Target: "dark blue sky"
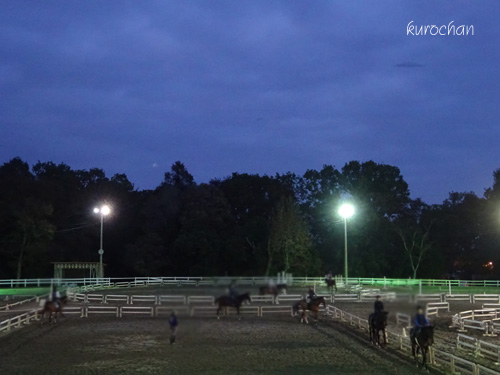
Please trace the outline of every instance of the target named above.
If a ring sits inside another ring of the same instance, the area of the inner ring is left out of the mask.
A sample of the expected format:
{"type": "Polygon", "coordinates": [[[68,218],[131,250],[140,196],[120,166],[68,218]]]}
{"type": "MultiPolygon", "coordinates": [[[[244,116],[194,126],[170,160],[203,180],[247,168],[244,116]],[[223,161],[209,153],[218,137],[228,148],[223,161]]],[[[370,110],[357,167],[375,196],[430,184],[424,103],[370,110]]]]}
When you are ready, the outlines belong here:
{"type": "Polygon", "coordinates": [[[25,1],[17,0],[0,2],[0,164],[18,156],[32,164],[38,161],[64,162],[76,169],[103,168],[108,175],[125,172],[138,189],[155,188],[174,161],[181,160],[199,183],[238,172],[275,174],[290,171],[302,174],[308,169],[320,169],[324,163],[341,168],[348,160],[370,160],[399,166],[414,196],[436,204],[445,199],[450,191],[474,191],[480,195],[492,182],[492,171],[500,167],[500,16],[500,2],[495,0],[471,1],[269,1],[25,1]],[[474,25],[474,36],[407,36],[407,24],[413,20],[415,25],[474,25]]]}

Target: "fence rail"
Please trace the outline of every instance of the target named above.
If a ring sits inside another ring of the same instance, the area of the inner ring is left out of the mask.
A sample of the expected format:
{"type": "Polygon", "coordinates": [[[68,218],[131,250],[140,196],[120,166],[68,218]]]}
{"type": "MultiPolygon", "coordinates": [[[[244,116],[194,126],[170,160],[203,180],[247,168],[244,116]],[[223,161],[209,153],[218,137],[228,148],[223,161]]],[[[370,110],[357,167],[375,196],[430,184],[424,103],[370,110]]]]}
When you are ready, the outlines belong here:
{"type": "MultiPolygon", "coordinates": [[[[27,279],[8,279],[0,280],[0,288],[31,287],[40,287],[54,285],[94,285],[99,284],[106,287],[117,286],[158,285],[195,285],[193,286],[206,285],[215,286],[226,285],[235,280],[238,285],[246,285],[253,286],[266,284],[269,279],[268,277],[257,276],[253,277],[245,276],[231,276],[209,277],[197,276],[175,277],[169,277],[160,276],[158,277],[133,277],[111,278],[63,278],[59,279],[49,278],[27,279]]],[[[395,287],[408,287],[415,286],[432,287],[437,286],[454,288],[459,287],[500,287],[500,280],[458,280],[436,279],[404,279],[382,278],[349,278],[347,282],[347,286],[372,286],[395,287]]],[[[294,277],[288,274],[285,278],[275,277],[278,282],[302,286],[307,285],[311,285],[324,282],[324,276],[308,277],[294,277]]],[[[344,280],[340,277],[336,277],[339,285],[345,286],[344,280]]]]}
{"type": "MultiPolygon", "coordinates": [[[[431,364],[447,367],[453,373],[457,373],[475,375],[499,375],[499,372],[481,365],[435,348],[431,347],[429,351],[429,363],[431,364]]],[[[327,305],[327,314],[332,317],[346,321],[360,329],[368,330],[368,322],[361,318],[346,312],[332,305],[327,305]]],[[[394,342],[398,344],[400,350],[403,350],[410,354],[411,343],[409,337],[395,333],[387,330],[388,342],[394,342]]],[[[480,342],[487,344],[480,354],[491,358],[497,361],[493,356],[498,355],[498,347],[484,342],[480,342]]],[[[462,339],[463,346],[468,345],[469,347],[476,348],[476,343],[473,344],[469,343],[465,344],[462,339]]],[[[463,337],[468,337],[463,335],[463,337]]]]}
{"type": "Polygon", "coordinates": [[[38,320],[38,314],[37,310],[31,310],[33,311],[26,312],[17,316],[14,317],[0,322],[0,332],[5,331],[10,331],[12,327],[18,328],[22,326],[24,324],[28,324],[33,320],[38,320]]]}

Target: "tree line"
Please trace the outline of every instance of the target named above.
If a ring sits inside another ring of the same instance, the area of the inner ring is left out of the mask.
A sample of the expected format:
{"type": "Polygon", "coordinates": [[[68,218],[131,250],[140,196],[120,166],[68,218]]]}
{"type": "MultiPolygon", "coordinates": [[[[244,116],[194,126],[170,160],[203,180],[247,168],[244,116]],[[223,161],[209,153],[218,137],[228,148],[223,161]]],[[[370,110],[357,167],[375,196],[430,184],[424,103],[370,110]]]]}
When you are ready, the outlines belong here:
{"type": "Polygon", "coordinates": [[[98,261],[100,218],[91,211],[96,205],[109,204],[113,213],[105,218],[104,245],[107,276],[153,276],[272,275],[284,270],[298,275],[343,274],[344,222],[336,211],[342,202],[348,201],[356,207],[356,214],[348,221],[349,275],[362,277],[499,278],[500,254],[497,250],[500,238],[500,170],[493,172],[493,185],[480,197],[471,192],[452,192],[442,204],[428,205],[420,199],[411,199],[409,188],[398,167],[372,162],[350,161],[340,170],[329,164],[318,170],[308,170],[301,176],[291,173],[272,176],[240,173],[198,184],[181,162],[174,163],[157,189],[138,191],[124,174],[106,175],[102,169],[75,170],[63,163],[39,162],[31,167],[18,157],[0,166],[0,278],[48,277],[52,275],[52,261],[98,261]]]}

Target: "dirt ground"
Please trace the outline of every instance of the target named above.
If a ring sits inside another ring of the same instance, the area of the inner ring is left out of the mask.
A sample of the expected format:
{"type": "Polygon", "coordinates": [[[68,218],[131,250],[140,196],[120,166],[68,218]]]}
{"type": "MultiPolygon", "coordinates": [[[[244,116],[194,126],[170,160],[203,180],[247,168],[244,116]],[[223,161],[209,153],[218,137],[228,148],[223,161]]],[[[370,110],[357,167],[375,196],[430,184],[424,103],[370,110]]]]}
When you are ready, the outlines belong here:
{"type": "MultiPolygon", "coordinates": [[[[240,322],[233,315],[218,321],[214,318],[192,318],[182,317],[177,344],[172,346],[168,342],[168,324],[165,318],[91,316],[83,319],[73,315],[60,319],[59,325],[45,325],[41,327],[35,323],[7,334],[0,335],[0,374],[103,374],[292,374],[414,374],[421,373],[405,358],[392,349],[382,350],[368,345],[366,333],[323,317],[318,326],[299,324],[297,320],[285,315],[267,315],[263,317],[244,316],[240,322]]],[[[462,311],[481,308],[480,304],[474,305],[462,302],[452,302],[450,312],[440,312],[440,317],[432,319],[436,326],[436,347],[472,360],[466,353],[456,353],[456,328],[449,328],[452,314],[462,311]]],[[[174,287],[150,287],[146,288],[125,288],[96,291],[95,294],[200,295],[218,295],[226,293],[224,288],[174,287]]],[[[390,311],[389,330],[400,334],[403,327],[396,325],[396,312],[414,315],[415,305],[403,302],[386,302],[386,310],[390,311]]],[[[372,310],[373,303],[348,303],[336,302],[336,306],[365,319],[372,310]]],[[[497,343],[498,338],[483,338],[479,332],[467,332],[468,335],[497,343]]],[[[287,294],[303,294],[306,290],[293,288],[287,294]]],[[[0,321],[17,312],[11,311],[0,314],[0,321]]],[[[23,310],[38,307],[36,303],[17,307],[23,310]]],[[[256,288],[241,288],[240,292],[248,290],[256,295],[256,288]]],[[[71,302],[69,306],[79,304],[71,302]]]]}
{"type": "Polygon", "coordinates": [[[214,318],[181,318],[177,344],[171,346],[168,342],[168,325],[166,319],[154,318],[130,318],[92,317],[85,319],[70,317],[61,319],[57,326],[32,324],[0,338],[0,373],[9,375],[24,374],[65,374],[194,374],[326,374],[393,374],[406,375],[419,374],[413,364],[388,350],[384,350],[370,346],[364,337],[354,334],[343,325],[333,322],[321,321],[318,326],[301,324],[295,319],[283,316],[271,316],[263,318],[245,316],[240,322],[234,317],[223,318],[219,321],[214,318]]]}

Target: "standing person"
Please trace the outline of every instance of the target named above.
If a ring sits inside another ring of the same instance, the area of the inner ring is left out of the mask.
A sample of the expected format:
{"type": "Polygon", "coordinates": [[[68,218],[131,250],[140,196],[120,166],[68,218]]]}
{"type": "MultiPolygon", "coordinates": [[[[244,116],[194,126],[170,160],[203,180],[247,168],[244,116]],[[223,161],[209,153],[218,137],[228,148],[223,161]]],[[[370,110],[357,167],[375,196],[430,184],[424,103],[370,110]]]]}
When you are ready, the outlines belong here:
{"type": "Polygon", "coordinates": [[[176,335],[178,328],[178,324],[179,324],[177,316],[175,311],[172,311],[172,312],[169,319],[170,331],[170,345],[175,344],[176,335]]]}

